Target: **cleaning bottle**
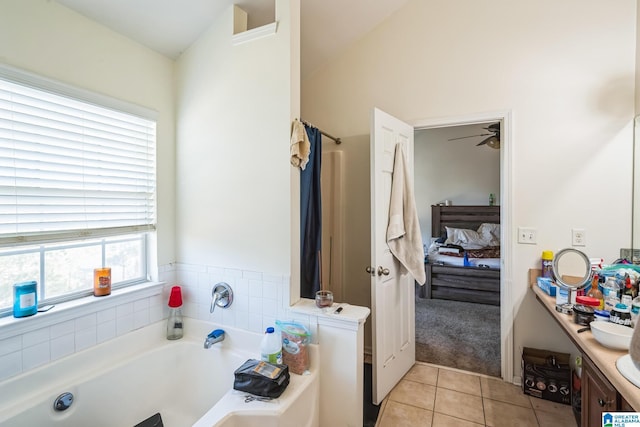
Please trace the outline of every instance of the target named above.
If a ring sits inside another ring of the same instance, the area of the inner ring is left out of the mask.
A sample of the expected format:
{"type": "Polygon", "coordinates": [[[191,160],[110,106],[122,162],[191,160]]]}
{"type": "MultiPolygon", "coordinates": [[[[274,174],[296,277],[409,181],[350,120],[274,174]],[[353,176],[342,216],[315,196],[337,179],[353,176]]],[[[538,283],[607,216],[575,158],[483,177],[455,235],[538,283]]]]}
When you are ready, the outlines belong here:
{"type": "Polygon", "coordinates": [[[274,327],[268,327],[266,330],[261,343],[261,360],[272,363],[277,364],[282,364],[282,341],[280,333],[276,333],[274,327]]]}
{"type": "Polygon", "coordinates": [[[181,311],[182,301],[181,288],[178,286],[174,286],[171,290],[169,302],[169,314],[167,326],[167,340],[175,340],[183,337],[183,320],[181,311]]]}

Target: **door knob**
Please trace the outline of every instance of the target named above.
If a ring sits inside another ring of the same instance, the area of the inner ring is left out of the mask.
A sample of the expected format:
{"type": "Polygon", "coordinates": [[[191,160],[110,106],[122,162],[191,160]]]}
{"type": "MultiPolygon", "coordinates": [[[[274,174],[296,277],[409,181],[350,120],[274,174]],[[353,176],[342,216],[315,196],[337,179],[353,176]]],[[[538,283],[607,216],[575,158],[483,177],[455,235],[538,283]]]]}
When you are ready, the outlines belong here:
{"type": "Polygon", "coordinates": [[[372,276],[376,275],[375,274],[375,271],[373,267],[369,266],[367,266],[366,269],[365,269],[367,273],[368,273],[372,276]]]}
{"type": "Polygon", "coordinates": [[[384,268],[381,266],[379,266],[377,272],[378,276],[380,276],[385,275],[385,276],[390,274],[390,270],[388,268],[384,268]]]}

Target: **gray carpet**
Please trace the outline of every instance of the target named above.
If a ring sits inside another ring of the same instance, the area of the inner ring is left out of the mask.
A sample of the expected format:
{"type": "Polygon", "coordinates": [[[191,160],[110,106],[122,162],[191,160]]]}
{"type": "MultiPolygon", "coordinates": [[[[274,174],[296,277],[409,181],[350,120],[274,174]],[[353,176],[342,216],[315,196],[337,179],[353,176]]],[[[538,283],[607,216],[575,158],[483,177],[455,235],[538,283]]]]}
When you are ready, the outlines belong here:
{"type": "Polygon", "coordinates": [[[424,299],[416,297],[416,360],[439,365],[492,376],[500,377],[500,307],[482,304],[443,300],[424,299]]]}

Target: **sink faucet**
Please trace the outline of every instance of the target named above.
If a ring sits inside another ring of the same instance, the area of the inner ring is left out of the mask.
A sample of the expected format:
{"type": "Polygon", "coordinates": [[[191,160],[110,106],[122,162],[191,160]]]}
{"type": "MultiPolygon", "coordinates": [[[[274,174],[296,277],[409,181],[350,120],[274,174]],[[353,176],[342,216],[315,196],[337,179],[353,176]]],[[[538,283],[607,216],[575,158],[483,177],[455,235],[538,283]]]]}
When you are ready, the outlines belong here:
{"type": "Polygon", "coordinates": [[[216,329],[209,333],[206,338],[204,343],[204,347],[205,349],[209,349],[213,344],[223,341],[225,338],[225,334],[224,330],[220,329],[216,329]]]}

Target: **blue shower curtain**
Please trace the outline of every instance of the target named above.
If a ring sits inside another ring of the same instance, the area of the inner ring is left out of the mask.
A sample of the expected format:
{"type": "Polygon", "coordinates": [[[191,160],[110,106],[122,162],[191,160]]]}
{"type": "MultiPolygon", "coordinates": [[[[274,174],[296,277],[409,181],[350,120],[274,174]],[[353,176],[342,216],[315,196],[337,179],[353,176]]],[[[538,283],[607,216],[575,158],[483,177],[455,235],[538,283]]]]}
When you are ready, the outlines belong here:
{"type": "Polygon", "coordinates": [[[305,169],[301,171],[300,177],[301,199],[300,219],[301,229],[301,297],[310,298],[315,298],[315,294],[320,288],[320,278],[321,222],[322,218],[320,181],[321,177],[321,134],[319,130],[304,124],[310,143],[310,157],[305,169]]]}

